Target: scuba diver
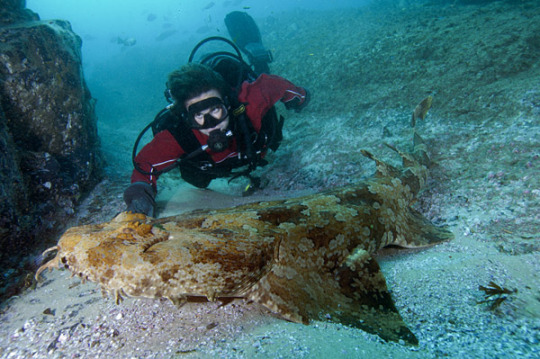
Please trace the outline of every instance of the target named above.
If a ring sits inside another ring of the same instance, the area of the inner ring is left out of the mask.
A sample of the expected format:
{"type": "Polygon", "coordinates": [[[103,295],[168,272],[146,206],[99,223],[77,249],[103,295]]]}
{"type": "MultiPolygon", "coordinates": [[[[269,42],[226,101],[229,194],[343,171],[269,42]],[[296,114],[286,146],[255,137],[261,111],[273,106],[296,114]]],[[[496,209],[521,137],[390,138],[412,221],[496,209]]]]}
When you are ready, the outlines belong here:
{"type": "Polygon", "coordinates": [[[268,74],[272,57],[270,52],[264,49],[258,28],[252,18],[246,12],[234,12],[226,16],[225,22],[233,42],[223,37],[213,37],[203,40],[194,48],[186,65],[169,74],[165,95],[170,104],[157,115],[154,121],[143,130],[137,139],[133,151],[133,163],[135,168],[132,173],[131,184],[124,192],[124,199],[128,211],[154,216],[158,181],[159,175],[179,166],[182,179],[198,188],[206,188],[213,179],[228,177],[232,180],[243,175],[251,181],[243,195],[248,195],[260,187],[260,179],[249,174],[258,167],[268,163],[264,158],[269,148],[274,151],[278,148],[282,138],[283,117],[278,118],[274,104],[281,100],[287,109],[299,112],[309,103],[309,95],[306,90],[281,77],[268,74]],[[236,53],[218,52],[207,55],[197,63],[192,61],[199,47],[210,41],[224,41],[235,49],[236,53]],[[138,142],[150,127],[155,137],[137,153],[138,142]],[[242,59],[241,50],[248,56],[251,66],[242,59]]]}

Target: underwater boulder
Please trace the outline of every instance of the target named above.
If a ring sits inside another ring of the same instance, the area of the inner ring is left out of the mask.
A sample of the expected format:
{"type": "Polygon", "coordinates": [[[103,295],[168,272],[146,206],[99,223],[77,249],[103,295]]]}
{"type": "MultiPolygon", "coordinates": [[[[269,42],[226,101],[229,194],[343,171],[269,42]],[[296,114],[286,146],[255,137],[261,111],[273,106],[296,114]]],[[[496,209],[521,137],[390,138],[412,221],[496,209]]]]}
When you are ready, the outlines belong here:
{"type": "MultiPolygon", "coordinates": [[[[81,40],[71,29],[69,22],[60,20],[39,21],[39,16],[24,8],[24,1],[12,1],[0,0],[0,91],[1,99],[0,144],[2,148],[0,163],[2,174],[0,189],[3,204],[0,215],[3,229],[0,238],[1,254],[12,262],[13,248],[19,255],[31,248],[39,248],[60,230],[66,218],[73,214],[75,206],[83,194],[91,189],[102,178],[102,156],[100,152],[94,101],[85,83],[81,61],[81,40]]],[[[2,258],[2,267],[6,258],[2,258]]]]}

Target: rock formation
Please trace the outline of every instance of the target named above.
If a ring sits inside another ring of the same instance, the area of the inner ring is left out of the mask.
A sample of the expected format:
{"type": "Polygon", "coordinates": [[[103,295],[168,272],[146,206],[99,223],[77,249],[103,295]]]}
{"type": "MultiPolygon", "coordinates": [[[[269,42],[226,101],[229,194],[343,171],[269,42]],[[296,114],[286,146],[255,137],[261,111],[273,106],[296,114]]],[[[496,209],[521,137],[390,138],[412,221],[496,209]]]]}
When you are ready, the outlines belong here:
{"type": "Polygon", "coordinates": [[[62,229],[62,224],[72,214],[79,199],[98,182],[101,176],[101,160],[94,107],[95,103],[85,83],[81,63],[81,39],[72,31],[69,22],[60,20],[40,21],[38,15],[25,8],[25,0],[0,0],[0,195],[0,229],[1,268],[8,268],[21,261],[16,255],[24,255],[32,250],[42,248],[51,237],[62,229]]]}

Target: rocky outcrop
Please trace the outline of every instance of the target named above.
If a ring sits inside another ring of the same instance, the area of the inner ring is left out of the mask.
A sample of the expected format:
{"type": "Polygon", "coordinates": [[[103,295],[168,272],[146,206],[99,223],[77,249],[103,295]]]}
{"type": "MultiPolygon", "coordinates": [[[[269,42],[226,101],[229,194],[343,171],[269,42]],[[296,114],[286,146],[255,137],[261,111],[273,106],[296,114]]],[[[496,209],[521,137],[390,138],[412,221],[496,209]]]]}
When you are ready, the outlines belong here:
{"type": "Polygon", "coordinates": [[[81,63],[81,40],[72,30],[67,20],[40,21],[38,15],[24,8],[25,1],[0,0],[0,150],[0,198],[0,247],[2,254],[2,267],[15,259],[14,253],[23,254],[30,248],[39,248],[45,245],[48,238],[59,231],[67,218],[72,214],[80,198],[99,181],[101,174],[101,159],[94,107],[95,103],[85,83],[81,63]]]}
{"type": "Polygon", "coordinates": [[[39,16],[30,10],[25,8],[26,4],[26,0],[0,0],[0,25],[6,25],[23,22],[25,21],[38,20],[39,16]]]}

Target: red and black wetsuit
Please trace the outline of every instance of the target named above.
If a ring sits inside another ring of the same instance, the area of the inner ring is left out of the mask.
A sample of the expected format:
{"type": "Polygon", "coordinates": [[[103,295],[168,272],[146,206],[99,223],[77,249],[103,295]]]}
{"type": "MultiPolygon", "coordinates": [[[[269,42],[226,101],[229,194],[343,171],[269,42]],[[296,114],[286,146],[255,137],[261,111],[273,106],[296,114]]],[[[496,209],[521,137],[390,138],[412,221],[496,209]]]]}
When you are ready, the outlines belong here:
{"type": "MultiPolygon", "coordinates": [[[[278,100],[287,103],[294,100],[300,104],[305,100],[306,93],[304,89],[296,86],[287,80],[275,75],[262,74],[253,82],[244,82],[238,95],[238,102],[245,104],[246,114],[250,121],[253,128],[258,135],[261,130],[264,117],[278,100]]],[[[156,134],[152,141],[142,148],[134,160],[144,172],[154,173],[170,166],[188,153],[178,141],[179,136],[168,130],[164,130],[156,134]]],[[[245,165],[240,159],[240,153],[237,139],[233,137],[228,148],[218,153],[207,150],[205,156],[206,161],[201,160],[200,165],[195,171],[183,169],[181,164],[182,178],[198,187],[206,187],[213,178],[222,177],[213,172],[205,173],[204,167],[208,165],[226,171],[245,165]]],[[[142,182],[149,183],[156,191],[156,181],[160,175],[154,174],[149,175],[133,170],[131,182],[142,182]]],[[[201,146],[207,143],[208,137],[195,129],[190,129],[201,146]]],[[[190,160],[192,169],[195,162],[190,160]]]]}

